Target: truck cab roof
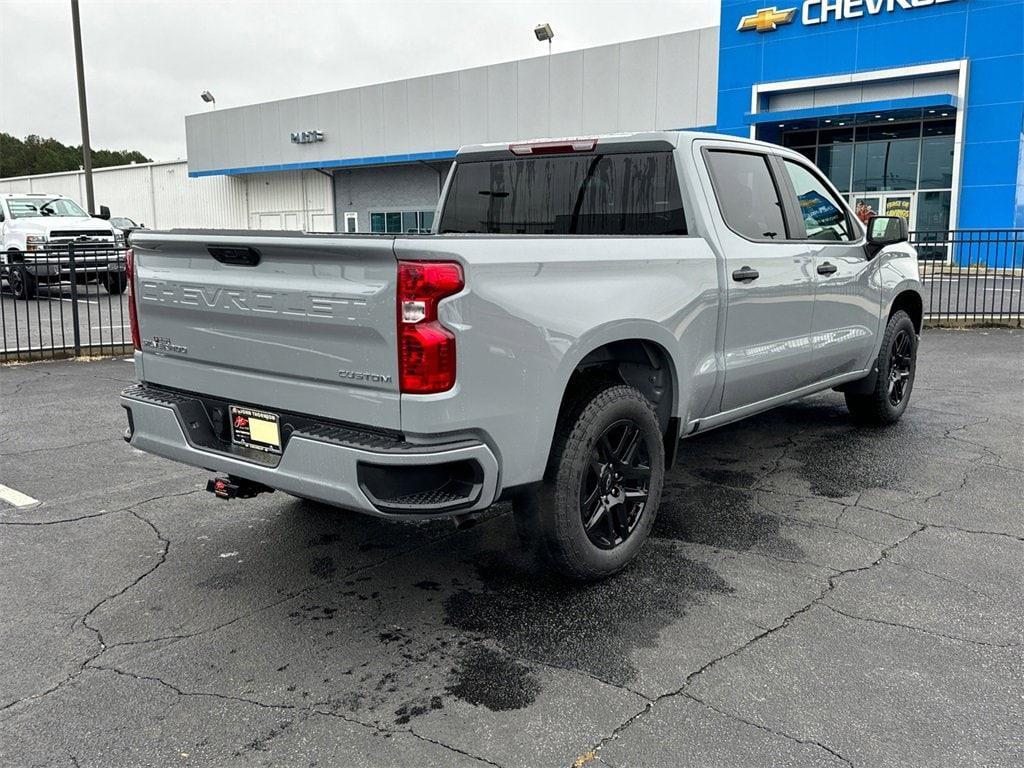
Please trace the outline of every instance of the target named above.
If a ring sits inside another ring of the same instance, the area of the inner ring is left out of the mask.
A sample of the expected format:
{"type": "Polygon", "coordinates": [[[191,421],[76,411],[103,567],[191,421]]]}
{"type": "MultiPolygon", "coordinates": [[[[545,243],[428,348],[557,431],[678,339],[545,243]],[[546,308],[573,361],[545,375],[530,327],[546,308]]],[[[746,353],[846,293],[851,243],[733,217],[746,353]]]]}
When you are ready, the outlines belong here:
{"type": "Polygon", "coordinates": [[[776,145],[740,137],[701,131],[678,130],[674,131],[629,132],[610,134],[598,134],[570,137],[540,138],[509,143],[499,142],[475,144],[462,147],[456,155],[456,161],[495,159],[547,154],[557,154],[577,152],[589,152],[599,149],[606,152],[619,153],[635,151],[670,150],[687,141],[700,140],[725,140],[757,146],[769,147],[774,151],[781,149],[776,145]]]}

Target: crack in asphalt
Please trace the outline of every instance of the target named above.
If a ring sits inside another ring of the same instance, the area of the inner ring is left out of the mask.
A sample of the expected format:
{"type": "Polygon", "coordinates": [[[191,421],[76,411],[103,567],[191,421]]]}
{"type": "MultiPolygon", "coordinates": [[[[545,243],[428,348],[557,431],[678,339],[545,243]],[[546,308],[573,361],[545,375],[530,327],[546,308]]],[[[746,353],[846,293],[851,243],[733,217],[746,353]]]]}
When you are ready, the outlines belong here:
{"type": "MultiPolygon", "coordinates": [[[[919,533],[927,529],[927,525],[921,524],[914,530],[883,548],[878,557],[868,564],[838,571],[828,576],[826,584],[819,594],[807,603],[785,617],[781,622],[749,639],[741,645],[726,653],[712,659],[696,670],[687,675],[679,689],[661,694],[648,703],[644,708],[624,721],[609,734],[593,746],[593,750],[599,753],[604,746],[616,739],[636,721],[652,711],[655,706],[662,701],[681,695],[688,695],[688,689],[697,678],[720,663],[744,652],[766,638],[786,628],[798,617],[820,604],[838,585],[840,579],[870,570],[889,557],[890,553],[919,533]]],[[[852,766],[850,761],[831,748],[818,742],[809,742],[817,744],[830,753],[852,766]]]]}
{"type": "Polygon", "coordinates": [[[121,439],[117,436],[114,436],[106,438],[86,441],[65,445],[48,446],[39,448],[10,452],[0,452],[0,457],[7,458],[29,455],[44,452],[50,452],[106,443],[111,443],[121,439]]]}
{"type": "Polygon", "coordinates": [[[827,603],[821,603],[823,607],[837,614],[853,620],[871,623],[914,631],[953,641],[966,643],[984,647],[1006,649],[1019,647],[1022,643],[996,643],[968,638],[956,635],[952,635],[924,628],[919,626],[870,617],[851,613],[827,603]]]}
{"type": "MultiPolygon", "coordinates": [[[[130,512],[133,508],[145,505],[160,500],[186,496],[200,492],[199,488],[175,493],[169,493],[147,498],[141,501],[131,503],[124,506],[108,510],[104,510],[75,517],[41,521],[0,521],[0,526],[39,527],[71,523],[103,517],[123,512],[130,512]]],[[[45,508],[46,502],[38,507],[34,507],[33,511],[45,508]]]]}
{"type": "Polygon", "coordinates": [[[119,597],[127,592],[153,573],[166,562],[170,547],[170,540],[163,535],[154,523],[140,514],[134,509],[128,509],[129,513],[152,530],[162,545],[159,557],[156,563],[119,591],[104,598],[83,615],[81,621],[82,625],[94,633],[101,647],[101,653],[107,649],[107,645],[103,637],[101,630],[89,624],[89,618],[106,603],[119,597]]]}
{"type": "Polygon", "coordinates": [[[811,739],[803,739],[783,731],[776,730],[765,725],[742,717],[734,713],[722,709],[688,692],[683,692],[683,696],[717,713],[746,725],[799,744],[819,748],[830,754],[847,765],[853,768],[853,762],[831,747],[821,742],[811,739]]]}
{"type": "MultiPolygon", "coordinates": [[[[319,716],[337,719],[368,730],[387,735],[408,734],[417,739],[498,768],[504,768],[500,764],[416,732],[412,729],[390,729],[343,714],[339,712],[285,703],[270,703],[247,697],[220,693],[215,691],[187,691],[175,684],[156,676],[138,674],[117,667],[92,664],[90,670],[111,673],[137,681],[156,683],[170,690],[181,698],[199,698],[206,697],[254,706],[263,709],[301,713],[310,716],[319,716]]],[[[278,736],[284,734],[283,730],[269,738],[263,739],[261,743],[265,745],[278,736]]]]}

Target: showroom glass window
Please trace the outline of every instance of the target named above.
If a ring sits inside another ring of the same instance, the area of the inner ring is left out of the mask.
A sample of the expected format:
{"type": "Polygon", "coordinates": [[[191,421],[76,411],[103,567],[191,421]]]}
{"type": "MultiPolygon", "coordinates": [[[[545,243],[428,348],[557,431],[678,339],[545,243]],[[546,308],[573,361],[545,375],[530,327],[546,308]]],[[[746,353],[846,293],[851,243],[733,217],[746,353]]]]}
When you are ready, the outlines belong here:
{"type": "Polygon", "coordinates": [[[572,154],[462,162],[457,165],[445,205],[439,231],[445,233],[596,235],[686,235],[686,225],[673,156],[670,151],[616,154],[572,154]]]}
{"type": "Polygon", "coordinates": [[[922,110],[922,120],[891,119],[882,113],[875,122],[855,126],[839,118],[822,120],[817,127],[786,129],[782,132],[781,143],[811,159],[841,193],[848,194],[851,205],[861,201],[877,205],[876,212],[885,213],[886,209],[909,202],[912,213],[911,226],[918,231],[948,229],[953,175],[953,161],[955,122],[950,113],[937,110],[922,110]]]}

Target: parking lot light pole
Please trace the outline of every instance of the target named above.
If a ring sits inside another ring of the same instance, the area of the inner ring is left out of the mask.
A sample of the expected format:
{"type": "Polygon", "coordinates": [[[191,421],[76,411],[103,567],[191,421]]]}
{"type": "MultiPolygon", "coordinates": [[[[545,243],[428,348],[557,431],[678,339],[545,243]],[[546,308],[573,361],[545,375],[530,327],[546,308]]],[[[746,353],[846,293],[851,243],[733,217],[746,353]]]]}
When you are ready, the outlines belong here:
{"type": "Polygon", "coordinates": [[[86,192],[86,209],[91,214],[95,213],[92,172],[92,167],[86,96],[83,58],[80,23],[79,4],[78,0],[71,0],[72,21],[76,62],[78,95],[82,137],[83,166],[86,192]]]}

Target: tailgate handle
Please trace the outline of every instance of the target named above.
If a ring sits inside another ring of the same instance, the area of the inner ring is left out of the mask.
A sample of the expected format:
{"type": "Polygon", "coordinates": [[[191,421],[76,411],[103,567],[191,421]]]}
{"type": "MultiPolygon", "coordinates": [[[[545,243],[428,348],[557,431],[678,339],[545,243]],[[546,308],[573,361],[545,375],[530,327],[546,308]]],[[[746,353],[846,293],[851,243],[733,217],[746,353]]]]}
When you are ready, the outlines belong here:
{"type": "Polygon", "coordinates": [[[255,249],[251,247],[234,247],[208,246],[208,251],[213,258],[222,264],[240,266],[257,266],[260,261],[260,253],[255,249]]]}

